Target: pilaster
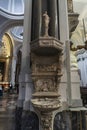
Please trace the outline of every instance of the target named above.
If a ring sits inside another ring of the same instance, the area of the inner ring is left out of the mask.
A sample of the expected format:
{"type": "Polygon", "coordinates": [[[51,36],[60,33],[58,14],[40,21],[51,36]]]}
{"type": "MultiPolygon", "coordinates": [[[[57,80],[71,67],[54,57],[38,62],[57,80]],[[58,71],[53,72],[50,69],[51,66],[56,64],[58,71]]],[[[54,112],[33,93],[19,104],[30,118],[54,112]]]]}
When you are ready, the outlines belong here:
{"type": "Polygon", "coordinates": [[[18,57],[14,56],[12,58],[12,62],[11,75],[11,83],[14,88],[15,82],[15,78],[16,66],[17,58],[18,57]]]}
{"type": "Polygon", "coordinates": [[[59,0],[58,4],[59,10],[59,23],[60,37],[60,41],[62,42],[66,42],[64,41],[69,40],[69,33],[68,20],[68,15],[67,4],[67,0],[59,0]]]}
{"type": "MultiPolygon", "coordinates": [[[[26,113],[27,110],[30,110],[30,102],[29,102],[31,97],[31,93],[30,93],[31,91],[30,90],[32,89],[30,85],[32,84],[30,82],[32,81],[28,81],[28,77],[29,78],[31,73],[30,72],[30,44],[29,44],[31,40],[31,23],[32,7],[32,0],[26,0],[24,1],[25,3],[24,21],[23,39],[22,54],[22,59],[21,68],[19,84],[19,91],[18,102],[17,107],[19,108],[21,104],[21,109],[23,110],[20,116],[21,128],[22,129],[26,121],[26,125],[25,130],[27,129],[28,122],[26,116],[27,116],[26,113]],[[29,95],[28,93],[29,91],[29,95]]],[[[20,114],[20,111],[19,112],[20,114]]]]}

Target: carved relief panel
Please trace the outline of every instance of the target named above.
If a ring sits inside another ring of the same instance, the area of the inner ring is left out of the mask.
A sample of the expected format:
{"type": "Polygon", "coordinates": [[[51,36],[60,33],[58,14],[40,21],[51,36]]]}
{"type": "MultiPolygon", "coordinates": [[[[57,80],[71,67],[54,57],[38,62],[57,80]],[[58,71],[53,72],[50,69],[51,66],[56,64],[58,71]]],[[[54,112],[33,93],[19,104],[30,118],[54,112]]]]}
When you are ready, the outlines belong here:
{"type": "Polygon", "coordinates": [[[60,79],[60,78],[62,75],[61,71],[61,67],[60,62],[61,62],[58,57],[60,56],[51,56],[49,57],[45,56],[47,57],[43,56],[39,56],[32,54],[32,59],[31,57],[32,61],[32,77],[34,81],[35,91],[38,92],[57,92],[58,90],[58,83],[60,79]]]}

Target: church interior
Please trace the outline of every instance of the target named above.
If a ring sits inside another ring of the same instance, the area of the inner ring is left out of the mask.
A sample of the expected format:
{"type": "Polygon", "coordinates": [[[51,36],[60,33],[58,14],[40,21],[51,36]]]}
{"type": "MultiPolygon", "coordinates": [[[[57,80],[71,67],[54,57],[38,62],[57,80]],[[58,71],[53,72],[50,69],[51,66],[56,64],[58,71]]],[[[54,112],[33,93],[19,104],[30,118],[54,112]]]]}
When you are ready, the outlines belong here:
{"type": "Polygon", "coordinates": [[[34,0],[0,0],[0,130],[87,130],[87,15],[87,0],[34,0]]]}

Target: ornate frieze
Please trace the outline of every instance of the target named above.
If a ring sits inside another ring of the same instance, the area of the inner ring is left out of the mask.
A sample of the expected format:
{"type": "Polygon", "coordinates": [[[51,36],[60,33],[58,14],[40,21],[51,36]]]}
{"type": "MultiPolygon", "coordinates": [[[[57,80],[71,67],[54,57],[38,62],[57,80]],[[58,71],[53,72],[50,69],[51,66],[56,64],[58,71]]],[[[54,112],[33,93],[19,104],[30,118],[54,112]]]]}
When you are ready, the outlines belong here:
{"type": "Polygon", "coordinates": [[[55,88],[54,80],[53,82],[51,79],[38,79],[36,82],[36,91],[48,92],[51,91],[56,90],[56,86],[55,88]],[[54,87],[53,88],[53,86],[54,86],[54,87]]]}
{"type": "Polygon", "coordinates": [[[58,83],[62,75],[61,70],[61,64],[60,66],[61,62],[60,64],[61,61],[58,59],[59,55],[55,56],[49,56],[51,57],[44,56],[40,56],[33,54],[31,55],[32,63],[32,76],[34,83],[36,93],[37,92],[51,92],[55,91],[54,92],[58,91],[58,83]]]}
{"type": "Polygon", "coordinates": [[[52,125],[52,113],[41,113],[42,117],[41,115],[41,123],[44,130],[52,130],[51,123],[52,125]],[[47,117],[48,115],[48,119],[47,117]]]}

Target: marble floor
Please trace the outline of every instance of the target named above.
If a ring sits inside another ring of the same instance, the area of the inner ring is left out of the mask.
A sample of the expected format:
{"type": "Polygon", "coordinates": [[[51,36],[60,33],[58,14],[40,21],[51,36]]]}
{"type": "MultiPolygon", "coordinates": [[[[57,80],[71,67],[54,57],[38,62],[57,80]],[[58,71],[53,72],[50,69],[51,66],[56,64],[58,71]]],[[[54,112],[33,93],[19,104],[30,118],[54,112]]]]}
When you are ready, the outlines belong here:
{"type": "Polygon", "coordinates": [[[2,97],[0,97],[0,130],[14,130],[15,128],[15,110],[16,106],[17,96],[16,94],[8,93],[4,93],[2,97]]]}

